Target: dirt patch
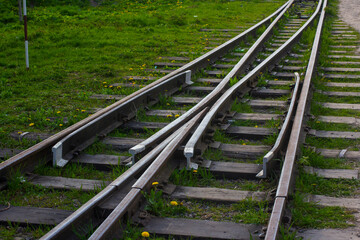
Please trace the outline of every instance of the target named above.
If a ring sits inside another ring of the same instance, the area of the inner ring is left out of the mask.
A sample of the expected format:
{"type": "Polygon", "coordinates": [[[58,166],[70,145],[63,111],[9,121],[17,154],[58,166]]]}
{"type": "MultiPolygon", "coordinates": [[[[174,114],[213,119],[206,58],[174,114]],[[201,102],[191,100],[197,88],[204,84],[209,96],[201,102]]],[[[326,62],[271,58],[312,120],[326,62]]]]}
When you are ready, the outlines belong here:
{"type": "Polygon", "coordinates": [[[359,0],[340,0],[339,9],[340,18],[345,22],[355,29],[359,32],[360,32],[360,4],[359,0]]]}
{"type": "MultiPolygon", "coordinates": [[[[359,0],[340,0],[339,9],[339,14],[340,19],[347,23],[357,31],[360,32],[360,7],[359,0]]],[[[356,52],[360,54],[360,48],[358,48],[356,52]]]]}

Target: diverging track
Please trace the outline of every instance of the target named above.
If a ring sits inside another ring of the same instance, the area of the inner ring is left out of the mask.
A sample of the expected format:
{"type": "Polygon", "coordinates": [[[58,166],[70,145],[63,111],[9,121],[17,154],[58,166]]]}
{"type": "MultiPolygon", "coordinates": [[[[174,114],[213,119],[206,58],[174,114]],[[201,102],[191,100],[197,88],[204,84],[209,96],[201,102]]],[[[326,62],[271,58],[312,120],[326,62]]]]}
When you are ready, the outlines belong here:
{"type": "MultiPolygon", "coordinates": [[[[109,239],[120,236],[137,237],[127,235],[135,225],[152,234],[211,239],[242,239],[257,238],[276,239],[293,177],[294,162],[301,142],[304,117],[307,109],[310,81],[314,72],[322,26],[325,13],[326,1],[298,3],[291,0],[270,16],[246,31],[195,60],[181,67],[122,100],[95,114],[90,118],[27,151],[0,164],[0,173],[6,177],[12,167],[18,167],[22,164],[31,170],[36,166],[39,157],[49,153],[49,146],[53,146],[53,165],[59,167],[75,161],[98,166],[125,165],[130,167],[111,183],[87,182],[90,189],[98,184],[108,185],[93,198],[73,213],[63,213],[65,218],[41,239],[76,239],[80,235],[93,239],[109,239]],[[133,157],[104,155],[85,155],[80,152],[98,140],[119,151],[128,149],[133,157]],[[157,130],[149,138],[142,140],[115,136],[107,137],[109,133],[120,128],[138,132],[157,130]],[[311,36],[310,27],[319,19],[314,43],[302,39],[302,35],[311,36]],[[256,31],[260,34],[249,48],[243,42],[245,38],[256,31]],[[282,171],[279,163],[286,151],[282,171]],[[276,178],[281,171],[279,184],[276,178]],[[214,221],[222,218],[228,221],[214,221]],[[162,119],[175,119],[170,122],[162,119]]],[[[45,186],[61,188],[61,181],[82,188],[86,181],[72,180],[35,175],[28,181],[45,186]]],[[[157,63],[169,67],[183,65],[172,63],[157,63]]],[[[171,58],[181,61],[184,57],[171,58]]]]}

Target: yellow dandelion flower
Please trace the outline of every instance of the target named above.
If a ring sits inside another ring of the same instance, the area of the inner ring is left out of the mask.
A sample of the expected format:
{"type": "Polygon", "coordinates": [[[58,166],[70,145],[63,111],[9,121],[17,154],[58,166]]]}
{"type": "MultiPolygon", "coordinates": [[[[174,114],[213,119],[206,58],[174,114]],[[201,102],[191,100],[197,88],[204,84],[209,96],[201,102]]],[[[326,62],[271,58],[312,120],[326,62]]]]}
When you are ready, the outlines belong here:
{"type": "Polygon", "coordinates": [[[104,85],[104,88],[107,88],[107,85],[104,85]]]}
{"type": "Polygon", "coordinates": [[[198,172],[195,168],[193,171],[193,173],[197,173],[198,172]]]}
{"type": "Polygon", "coordinates": [[[173,206],[178,206],[178,205],[177,201],[172,201],[169,203],[173,206]]]}
{"type": "Polygon", "coordinates": [[[169,106],[171,104],[167,103],[166,105],[169,106]]]}
{"type": "Polygon", "coordinates": [[[150,236],[149,232],[148,232],[145,231],[141,233],[141,236],[146,238],[150,237],[150,236]]]}
{"type": "Polygon", "coordinates": [[[107,84],[108,83],[104,81],[103,84],[107,84]]]}
{"type": "Polygon", "coordinates": [[[320,121],[316,121],[316,123],[320,123],[320,121]]]}
{"type": "Polygon", "coordinates": [[[130,81],[134,79],[132,78],[131,76],[129,79],[130,81]]]}
{"type": "Polygon", "coordinates": [[[257,124],[256,126],[255,124],[255,128],[258,128],[257,124]]]}
{"type": "Polygon", "coordinates": [[[176,113],[175,118],[177,118],[181,115],[177,114],[176,113]]]}
{"type": "Polygon", "coordinates": [[[61,111],[57,111],[57,114],[61,113],[61,111]]]}
{"type": "Polygon", "coordinates": [[[132,69],[134,68],[129,68],[130,71],[134,70],[132,69]]]}
{"type": "Polygon", "coordinates": [[[241,144],[244,145],[246,145],[246,143],[241,144]]]}
{"type": "Polygon", "coordinates": [[[81,110],[77,108],[76,111],[80,111],[81,110]]]}
{"type": "Polygon", "coordinates": [[[45,119],[46,121],[50,121],[50,119],[48,118],[45,119]]]}
{"type": "Polygon", "coordinates": [[[112,88],[114,86],[110,85],[109,88],[112,88]]]}
{"type": "Polygon", "coordinates": [[[30,127],[34,126],[34,123],[30,123],[29,125],[30,127]]]}
{"type": "Polygon", "coordinates": [[[152,186],[155,186],[159,184],[159,182],[154,182],[153,181],[152,186]]]}
{"type": "Polygon", "coordinates": [[[168,118],[172,117],[172,115],[168,114],[170,115],[167,115],[168,118]]]}
{"type": "Polygon", "coordinates": [[[85,112],[87,110],[81,110],[81,112],[85,112]]]}
{"type": "Polygon", "coordinates": [[[64,124],[59,124],[60,127],[64,126],[62,125],[64,124]]]}
{"type": "Polygon", "coordinates": [[[20,131],[17,133],[20,135],[23,133],[20,131]]]}

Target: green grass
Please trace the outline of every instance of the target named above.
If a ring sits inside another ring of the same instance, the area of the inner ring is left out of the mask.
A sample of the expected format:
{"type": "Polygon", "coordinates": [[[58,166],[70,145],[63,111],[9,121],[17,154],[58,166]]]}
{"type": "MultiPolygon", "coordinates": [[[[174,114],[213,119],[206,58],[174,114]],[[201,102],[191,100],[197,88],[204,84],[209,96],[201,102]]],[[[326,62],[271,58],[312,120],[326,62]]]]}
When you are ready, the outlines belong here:
{"type": "Polygon", "coordinates": [[[197,170],[190,171],[185,169],[176,169],[170,177],[170,182],[176,185],[194,187],[210,187],[231,189],[251,191],[265,191],[270,188],[275,186],[275,181],[272,179],[268,179],[259,181],[255,180],[237,179],[231,179],[231,180],[224,178],[223,180],[221,176],[214,176],[208,169],[200,168],[197,170]]]}
{"type": "Polygon", "coordinates": [[[20,143],[8,137],[9,132],[17,131],[58,131],[88,116],[88,113],[76,111],[105,106],[110,102],[88,99],[93,94],[129,94],[135,89],[129,88],[109,88],[112,84],[125,81],[122,76],[143,74],[150,75],[144,68],[151,68],[159,56],[176,56],[179,50],[201,52],[207,44],[206,38],[211,37],[212,33],[199,32],[199,28],[234,28],[238,26],[250,25],[252,21],[262,19],[281,5],[284,1],[277,2],[249,1],[220,2],[216,0],[206,1],[137,1],[107,1],[97,7],[90,7],[87,2],[71,1],[62,2],[37,0],[34,7],[28,6],[28,15],[30,70],[25,71],[24,54],[24,39],[22,23],[18,21],[16,2],[0,1],[0,31],[6,33],[0,40],[0,126],[1,147],[29,146],[34,143],[20,143]],[[60,117],[55,121],[46,121],[50,117],[60,117]],[[66,124],[61,121],[64,117],[70,118],[66,124]],[[62,113],[57,115],[58,110],[62,113]]]}
{"type": "Polygon", "coordinates": [[[338,97],[328,96],[320,93],[314,92],[313,99],[313,101],[322,102],[342,103],[351,104],[359,104],[360,102],[360,97],[346,96],[338,97]]]}
{"type": "Polygon", "coordinates": [[[307,121],[308,128],[309,127],[313,129],[327,131],[355,131],[355,132],[360,130],[359,126],[354,125],[350,124],[342,123],[330,123],[322,122],[317,120],[307,121]]]}
{"type": "Polygon", "coordinates": [[[210,220],[217,221],[229,221],[238,222],[249,224],[251,223],[256,224],[264,224],[267,222],[270,215],[268,211],[268,203],[265,201],[256,201],[250,198],[231,204],[226,204],[203,201],[191,200],[184,202],[184,206],[186,206],[188,210],[187,216],[194,219],[210,220]]]}
{"type": "Polygon", "coordinates": [[[14,224],[8,223],[8,226],[0,226],[0,239],[7,240],[12,240],[16,238],[16,237],[21,238],[37,239],[41,237],[51,230],[52,226],[41,225],[37,226],[29,225],[22,226],[24,225],[14,224]]]}
{"type": "Polygon", "coordinates": [[[47,176],[59,176],[69,178],[83,179],[87,179],[91,176],[91,179],[105,180],[110,180],[110,178],[105,172],[99,171],[96,170],[93,165],[83,165],[76,163],[70,163],[65,166],[66,167],[60,168],[53,168],[55,167],[45,165],[37,167],[37,169],[33,172],[36,174],[47,176]]]}
{"type": "Polygon", "coordinates": [[[5,205],[9,202],[13,206],[27,206],[49,208],[54,208],[66,210],[75,210],[94,196],[99,191],[95,191],[84,192],[76,190],[59,190],[49,189],[36,185],[34,185],[26,181],[26,179],[19,174],[9,181],[8,189],[4,190],[0,192],[0,204],[5,205]]]}
{"type": "Polygon", "coordinates": [[[359,180],[351,179],[326,179],[322,177],[317,176],[313,174],[309,174],[301,172],[298,177],[296,181],[296,188],[302,192],[311,194],[331,196],[337,197],[348,196],[354,196],[355,192],[359,186],[359,180]]]}
{"type": "Polygon", "coordinates": [[[348,169],[350,168],[349,164],[350,165],[347,161],[348,160],[337,158],[326,158],[318,153],[315,152],[309,148],[302,148],[302,156],[299,160],[299,164],[306,166],[311,166],[316,168],[329,169],[348,169]]]}
{"type": "Polygon", "coordinates": [[[340,149],[343,149],[348,148],[348,150],[356,150],[360,149],[358,147],[360,143],[359,139],[354,140],[338,138],[322,138],[310,136],[309,135],[306,139],[306,143],[313,147],[320,148],[340,149]]]}
{"type": "Polygon", "coordinates": [[[313,101],[311,105],[311,109],[310,110],[311,114],[312,114],[316,116],[324,115],[325,116],[338,116],[355,117],[360,116],[360,111],[348,109],[334,109],[326,108],[322,106],[315,101],[313,101]]]}
{"type": "Polygon", "coordinates": [[[252,113],[253,111],[250,105],[249,105],[245,103],[239,102],[241,101],[237,99],[236,102],[235,100],[231,107],[231,111],[234,111],[240,113],[252,113]]]}
{"type": "Polygon", "coordinates": [[[290,204],[289,208],[291,209],[292,215],[293,226],[303,228],[314,228],[318,229],[327,228],[346,228],[354,225],[350,222],[354,222],[355,220],[354,216],[352,215],[350,211],[340,207],[325,207],[319,206],[315,203],[309,202],[304,202],[304,195],[296,194],[290,204]]]}
{"type": "Polygon", "coordinates": [[[269,219],[270,214],[268,211],[268,203],[265,201],[256,201],[249,198],[238,202],[234,204],[233,207],[236,211],[240,211],[240,213],[236,214],[234,217],[235,221],[240,221],[243,223],[250,223],[263,224],[267,223],[268,217],[269,219]]]}
{"type": "Polygon", "coordinates": [[[149,193],[143,193],[144,196],[147,202],[147,205],[145,206],[145,210],[152,214],[156,216],[167,217],[176,215],[177,216],[178,216],[187,212],[187,208],[180,202],[173,200],[174,201],[169,201],[163,198],[163,194],[161,190],[152,189],[149,193]]]}

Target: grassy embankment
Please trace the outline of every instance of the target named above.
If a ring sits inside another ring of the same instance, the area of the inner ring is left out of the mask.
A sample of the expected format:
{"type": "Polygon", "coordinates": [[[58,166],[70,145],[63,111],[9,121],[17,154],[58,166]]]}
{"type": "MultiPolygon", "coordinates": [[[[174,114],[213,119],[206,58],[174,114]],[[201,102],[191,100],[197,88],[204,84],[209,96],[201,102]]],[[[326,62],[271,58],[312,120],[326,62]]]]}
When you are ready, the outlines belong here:
{"type": "Polygon", "coordinates": [[[0,147],[25,148],[35,143],[26,141],[18,142],[9,137],[10,132],[57,132],[86,117],[91,113],[91,108],[108,106],[112,101],[94,100],[88,98],[94,94],[116,94],[127,95],[137,89],[124,87],[120,88],[110,87],[112,83],[124,82],[123,77],[127,75],[149,75],[145,68],[153,68],[152,64],[161,56],[176,56],[181,51],[202,52],[209,43],[209,33],[198,31],[202,28],[233,28],[252,25],[254,21],[262,19],[277,8],[283,1],[274,3],[270,1],[162,1],[105,1],[102,5],[95,7],[79,1],[67,0],[68,4],[58,4],[54,1],[36,1],[35,7],[28,7],[28,15],[30,70],[25,71],[23,24],[18,20],[16,3],[0,0],[0,32],[4,33],[0,39],[0,147]]]}

